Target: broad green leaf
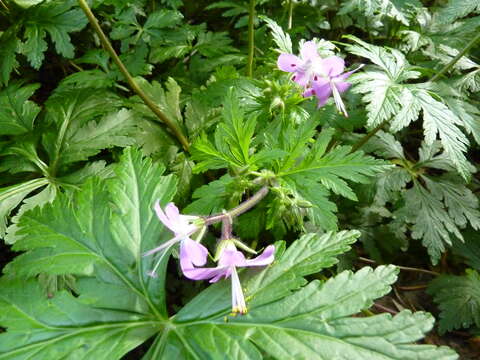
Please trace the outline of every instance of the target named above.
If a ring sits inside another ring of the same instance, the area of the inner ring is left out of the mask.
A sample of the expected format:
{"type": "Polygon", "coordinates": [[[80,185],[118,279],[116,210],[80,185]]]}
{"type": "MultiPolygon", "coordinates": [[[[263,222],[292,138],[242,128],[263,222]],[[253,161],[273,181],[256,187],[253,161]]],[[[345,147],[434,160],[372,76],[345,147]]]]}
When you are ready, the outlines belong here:
{"type": "Polygon", "coordinates": [[[428,293],[432,295],[440,310],[440,314],[439,329],[441,334],[453,330],[461,328],[467,328],[473,325],[480,326],[480,276],[476,270],[467,269],[465,276],[442,275],[432,281],[428,288],[428,293]]]}
{"type": "Polygon", "coordinates": [[[35,120],[40,111],[40,107],[32,101],[28,100],[40,86],[39,84],[33,84],[22,86],[22,83],[12,83],[7,87],[0,91],[0,135],[16,135],[26,133],[33,130],[35,120]]]}
{"type": "Polygon", "coordinates": [[[117,178],[106,180],[90,179],[81,190],[72,197],[60,193],[53,203],[27,212],[21,218],[17,235],[23,236],[22,240],[15,242],[14,249],[28,251],[18,257],[6,267],[5,271],[22,276],[32,276],[42,272],[50,274],[73,274],[92,276],[96,270],[97,281],[104,282],[105,286],[118,288],[135,300],[137,312],[147,313],[149,308],[154,313],[161,313],[165,316],[164,304],[163,275],[157,279],[150,278],[146,275],[155,261],[153,257],[141,257],[144,252],[156,246],[160,238],[164,240],[169,236],[154,214],[152,207],[157,198],[163,205],[174,196],[175,182],[172,177],[161,177],[164,167],[157,165],[152,165],[150,160],[142,159],[141,153],[127,148],[116,170],[117,178]]]}
{"type": "MultiPolygon", "coordinates": [[[[179,318],[174,318],[171,330],[163,334],[163,342],[155,341],[151,351],[162,357],[176,355],[186,359],[199,359],[207,357],[215,359],[223,358],[227,354],[239,359],[263,359],[259,349],[275,358],[282,359],[298,358],[313,359],[433,359],[457,359],[456,353],[447,348],[439,348],[429,345],[412,346],[406,344],[416,341],[433,326],[433,318],[428,314],[405,311],[392,318],[389,314],[357,318],[348,316],[372,305],[374,299],[388,293],[390,289],[389,285],[395,281],[397,270],[392,266],[375,269],[365,268],[356,273],[344,272],[323,283],[316,281],[281,299],[253,307],[246,316],[224,318],[221,313],[206,320],[186,322],[179,318]]],[[[282,256],[277,266],[281,265],[286,258],[282,256]]],[[[276,269],[274,264],[270,269],[276,269]]]]}
{"type": "MultiPolygon", "coordinates": [[[[47,299],[36,279],[26,280],[5,277],[0,280],[0,309],[0,324],[9,331],[0,334],[0,359],[10,360],[45,359],[73,358],[78,359],[106,358],[113,359],[120,359],[123,354],[141,344],[158,330],[158,323],[131,312],[101,309],[94,308],[84,303],[65,291],[58,293],[51,299],[47,299]]],[[[98,286],[97,291],[104,292],[109,290],[98,286]]]]}

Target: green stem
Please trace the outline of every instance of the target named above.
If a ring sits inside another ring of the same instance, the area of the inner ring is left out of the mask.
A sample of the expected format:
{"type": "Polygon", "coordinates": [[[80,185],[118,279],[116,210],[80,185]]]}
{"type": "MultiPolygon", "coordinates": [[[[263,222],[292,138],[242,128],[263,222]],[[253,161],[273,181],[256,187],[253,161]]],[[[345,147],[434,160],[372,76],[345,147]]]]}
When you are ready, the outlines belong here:
{"type": "Polygon", "coordinates": [[[8,13],[9,11],[9,9],[2,0],[0,0],[0,4],[8,13]]]}
{"type": "Polygon", "coordinates": [[[251,197],[236,207],[227,212],[222,213],[209,216],[205,218],[205,225],[208,225],[220,222],[227,218],[232,218],[240,215],[249,210],[257,204],[268,194],[269,190],[268,186],[264,186],[251,197]]]}
{"type": "Polygon", "coordinates": [[[177,127],[158,107],[142,90],[135,81],[113,48],[110,42],[101,28],[97,20],[85,0],[78,0],[78,2],[88,19],[94,30],[97,34],[103,46],[109,53],[115,63],[121,72],[123,74],[132,90],[136,93],[158,118],[170,129],[186,151],[189,151],[189,143],[187,139],[177,127]]]}
{"type": "Polygon", "coordinates": [[[480,38],[480,33],[478,33],[465,47],[462,51],[461,51],[447,64],[435,75],[431,78],[430,82],[433,82],[437,80],[445,73],[451,68],[469,51],[475,44],[480,38]]]}
{"type": "Polygon", "coordinates": [[[292,29],[293,21],[293,0],[289,0],[288,9],[288,21],[287,30],[291,30],[292,29]]]}
{"type": "Polygon", "coordinates": [[[254,49],[255,48],[254,43],[254,29],[255,7],[255,0],[250,0],[249,10],[248,29],[248,48],[247,71],[247,76],[252,78],[253,74],[254,49]]]}
{"type": "MultiPolygon", "coordinates": [[[[430,79],[430,82],[433,82],[437,80],[458,62],[475,44],[480,38],[480,32],[468,43],[462,51],[461,51],[447,64],[436,74],[430,79]]],[[[352,148],[351,153],[357,150],[364,145],[380,130],[386,125],[387,121],[385,120],[375,128],[358,141],[352,148]]]]}
{"type": "Polygon", "coordinates": [[[356,151],[364,145],[379,131],[386,125],[387,121],[385,120],[384,120],[376,127],[371,131],[369,132],[363,137],[355,144],[353,146],[350,152],[352,153],[356,151]]]}

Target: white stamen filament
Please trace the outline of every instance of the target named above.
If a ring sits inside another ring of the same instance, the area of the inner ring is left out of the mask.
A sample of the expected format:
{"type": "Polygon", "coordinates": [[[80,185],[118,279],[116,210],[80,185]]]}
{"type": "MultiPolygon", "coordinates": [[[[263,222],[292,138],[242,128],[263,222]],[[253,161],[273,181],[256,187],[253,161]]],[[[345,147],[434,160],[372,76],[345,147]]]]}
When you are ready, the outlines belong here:
{"type": "Polygon", "coordinates": [[[164,247],[160,257],[157,261],[153,269],[147,273],[148,276],[153,277],[157,277],[157,276],[156,272],[160,264],[165,256],[168,252],[170,248],[175,242],[168,244],[170,242],[167,242],[168,246],[164,247]]]}
{"type": "Polygon", "coordinates": [[[235,267],[233,266],[231,277],[232,281],[231,280],[232,294],[232,311],[234,314],[238,313],[243,314],[247,314],[247,309],[243,292],[239,278],[235,267]]]}
{"type": "Polygon", "coordinates": [[[334,81],[330,80],[330,85],[335,103],[338,110],[343,113],[346,117],[348,117],[348,113],[347,112],[344,104],[340,94],[338,90],[335,85],[334,81]]]}

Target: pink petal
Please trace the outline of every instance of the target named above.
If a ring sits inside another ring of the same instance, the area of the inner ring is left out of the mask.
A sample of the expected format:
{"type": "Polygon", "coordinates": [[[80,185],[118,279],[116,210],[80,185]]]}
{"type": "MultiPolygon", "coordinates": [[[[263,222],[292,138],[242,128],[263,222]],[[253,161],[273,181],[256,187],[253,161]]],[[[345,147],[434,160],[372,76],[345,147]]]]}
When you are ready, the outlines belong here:
{"type": "Polygon", "coordinates": [[[351,85],[351,84],[347,82],[343,82],[339,81],[341,82],[335,82],[335,85],[340,93],[342,93],[346,91],[351,85]]]}
{"type": "Polygon", "coordinates": [[[309,82],[310,80],[307,74],[304,72],[297,71],[296,73],[295,71],[293,78],[292,76],[292,80],[301,86],[305,87],[309,82]]]}
{"type": "Polygon", "coordinates": [[[315,90],[314,92],[313,88],[309,88],[303,92],[302,96],[305,97],[309,97],[313,95],[314,95],[315,90]]]}
{"type": "Polygon", "coordinates": [[[207,268],[187,268],[189,267],[183,268],[182,266],[182,271],[185,276],[186,277],[192,280],[205,280],[209,279],[212,283],[217,281],[223,276],[227,274],[228,268],[223,267],[207,268]]]}
{"type": "Polygon", "coordinates": [[[319,107],[323,106],[331,95],[332,93],[331,86],[328,80],[328,79],[323,78],[319,78],[318,81],[314,82],[312,86],[315,93],[314,93],[318,100],[318,107],[319,107]]]}
{"type": "Polygon", "coordinates": [[[273,245],[269,245],[264,251],[262,254],[257,257],[253,259],[246,260],[246,266],[265,266],[271,264],[274,260],[275,246],[273,245]]]}
{"type": "Polygon", "coordinates": [[[165,213],[161,208],[158,199],[154,206],[154,209],[158,217],[163,224],[168,228],[173,231],[175,227],[169,219],[167,215],[165,213]]]}
{"type": "Polygon", "coordinates": [[[174,203],[170,202],[170,204],[169,202],[165,208],[165,211],[166,215],[171,222],[173,224],[178,223],[180,219],[180,215],[179,210],[175,205],[174,203]]]}
{"type": "Polygon", "coordinates": [[[297,70],[301,63],[301,60],[296,56],[292,54],[281,54],[278,59],[277,62],[277,66],[278,66],[280,70],[287,72],[293,72],[297,70]]]}
{"type": "Polygon", "coordinates": [[[314,41],[307,41],[301,46],[300,53],[302,60],[312,60],[318,57],[319,55],[318,56],[317,46],[314,41]]]}
{"type": "Polygon", "coordinates": [[[325,74],[331,77],[335,77],[339,75],[344,71],[345,65],[344,60],[341,58],[336,56],[332,56],[330,57],[322,60],[322,66],[324,70],[325,74]]]}
{"type": "Polygon", "coordinates": [[[180,248],[180,259],[187,258],[193,265],[198,266],[202,266],[206,264],[208,254],[208,250],[204,246],[197,242],[189,238],[185,238],[181,243],[180,248]]]}
{"type": "Polygon", "coordinates": [[[233,247],[229,248],[226,248],[223,250],[219,260],[219,265],[222,266],[245,266],[246,264],[245,256],[233,246],[233,247]]]}

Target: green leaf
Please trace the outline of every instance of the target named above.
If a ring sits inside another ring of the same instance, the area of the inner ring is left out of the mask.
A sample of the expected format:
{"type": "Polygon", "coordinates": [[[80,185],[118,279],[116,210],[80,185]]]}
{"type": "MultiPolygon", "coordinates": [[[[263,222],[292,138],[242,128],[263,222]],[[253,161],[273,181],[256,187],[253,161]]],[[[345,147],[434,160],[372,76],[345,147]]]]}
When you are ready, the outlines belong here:
{"type": "Polygon", "coordinates": [[[22,86],[22,84],[17,82],[11,84],[0,92],[0,135],[19,135],[33,130],[34,122],[40,111],[40,107],[33,102],[28,100],[40,86],[39,84],[33,84],[22,86]]]}
{"type": "Polygon", "coordinates": [[[276,45],[279,52],[284,53],[292,54],[293,52],[291,39],[289,34],[284,32],[282,28],[273,20],[265,16],[260,16],[261,20],[265,21],[270,29],[272,33],[273,39],[276,45]]]}
{"type": "Polygon", "coordinates": [[[16,29],[12,27],[0,35],[0,84],[7,85],[9,81],[11,72],[18,67],[18,63],[16,59],[16,53],[19,50],[20,42],[15,33],[16,29]]]}
{"type": "Polygon", "coordinates": [[[31,180],[4,188],[0,188],[0,237],[4,237],[6,230],[7,218],[12,210],[16,208],[28,194],[35,190],[48,184],[48,180],[44,178],[37,179],[31,180]]]}
{"type": "MultiPolygon", "coordinates": [[[[26,359],[34,357],[40,359],[71,358],[82,359],[101,358],[120,359],[123,354],[139,345],[157,331],[155,322],[143,319],[137,314],[112,310],[97,309],[81,302],[73,296],[65,291],[58,293],[51,299],[46,299],[36,279],[29,280],[13,279],[4,277],[0,281],[0,286],[2,290],[0,294],[0,324],[9,330],[0,335],[0,359],[26,359]]],[[[98,291],[107,291],[108,289],[98,287],[98,291]]]]}
{"type": "Polygon", "coordinates": [[[422,2],[418,0],[354,0],[343,3],[338,13],[339,15],[343,15],[351,13],[355,10],[362,12],[367,18],[371,18],[375,16],[386,16],[397,20],[408,26],[410,24],[410,20],[414,17],[414,9],[423,7],[422,2]]]}
{"type": "MultiPolygon", "coordinates": [[[[156,246],[160,237],[165,240],[169,235],[152,210],[152,206],[158,198],[163,205],[172,198],[175,187],[175,182],[172,177],[161,177],[164,169],[161,165],[152,165],[150,160],[142,159],[140,152],[127,148],[116,170],[117,178],[106,181],[91,179],[83,186],[82,191],[76,193],[71,197],[65,194],[59,194],[53,203],[27,212],[21,218],[17,235],[23,236],[22,240],[15,242],[14,249],[27,251],[12,262],[5,268],[5,272],[14,273],[18,276],[32,276],[39,273],[56,274],[73,274],[92,276],[95,269],[98,279],[86,279],[85,282],[97,281],[108,287],[118,288],[130,297],[135,304],[135,310],[131,308],[124,310],[145,313],[152,311],[159,316],[165,316],[163,281],[163,270],[159,271],[162,277],[154,279],[147,276],[147,271],[152,269],[155,259],[151,257],[142,258],[142,253],[156,246]]],[[[162,269],[167,265],[164,260],[162,269]]]]}
{"type": "Polygon", "coordinates": [[[24,36],[26,40],[22,45],[22,53],[26,56],[30,63],[35,69],[39,69],[44,59],[44,53],[48,47],[45,39],[48,32],[57,52],[67,58],[73,58],[74,54],[74,48],[70,40],[69,33],[80,31],[87,23],[87,19],[80,8],[71,9],[75,6],[76,2],[72,0],[54,0],[41,3],[28,9],[24,19],[25,29],[24,36]]]}
{"type": "Polygon", "coordinates": [[[439,326],[440,334],[444,334],[445,332],[461,328],[467,328],[473,325],[480,326],[480,276],[476,270],[467,269],[465,276],[442,275],[433,280],[429,285],[428,289],[428,293],[433,296],[440,310],[440,317],[439,326]]]}
{"type": "Polygon", "coordinates": [[[207,185],[203,185],[195,190],[192,196],[194,200],[185,209],[186,212],[192,214],[203,214],[208,215],[214,213],[220,212],[225,209],[231,194],[227,191],[227,187],[235,181],[231,176],[227,174],[218,179],[211,182],[207,185]]]}
{"type": "Polygon", "coordinates": [[[15,3],[20,6],[24,8],[27,8],[32,6],[37,5],[43,1],[44,0],[14,0],[15,3]]]}
{"type": "Polygon", "coordinates": [[[117,112],[108,114],[98,121],[93,120],[89,122],[75,132],[70,132],[67,139],[65,137],[60,156],[61,160],[60,164],[66,164],[87,159],[97,154],[103,149],[111,148],[115,146],[125,147],[133,143],[133,139],[129,135],[133,132],[135,123],[132,112],[124,109],[117,112]]]}
{"type": "Polygon", "coordinates": [[[467,264],[475,270],[480,271],[480,240],[479,231],[468,230],[463,233],[464,241],[454,240],[452,249],[455,254],[462,256],[467,264]]]}
{"type": "MultiPolygon", "coordinates": [[[[393,266],[375,269],[365,268],[356,273],[344,272],[324,283],[315,281],[280,300],[269,302],[251,309],[247,316],[224,318],[220,313],[202,321],[185,322],[183,318],[176,318],[174,322],[175,326],[169,332],[165,341],[172,346],[154,343],[154,347],[162,357],[172,356],[175,352],[184,359],[213,358],[221,358],[226,354],[235,354],[235,358],[244,359],[263,359],[259,349],[275,358],[333,359],[340,354],[345,359],[446,359],[457,359],[456,353],[446,348],[439,348],[429,345],[412,346],[407,343],[417,341],[425,331],[429,331],[433,324],[433,319],[429,314],[404,311],[395,317],[385,314],[369,317],[348,317],[363,308],[369,307],[375,298],[383,295],[390,291],[389,285],[396,279],[397,270],[393,266]]],[[[194,300],[190,309],[199,303],[194,300]]],[[[277,266],[282,265],[282,258],[277,266]]],[[[275,266],[268,268],[273,270],[275,266]]]]}
{"type": "MultiPolygon", "coordinates": [[[[43,135],[43,144],[46,149],[50,159],[50,164],[55,170],[59,166],[78,159],[84,159],[92,154],[97,154],[102,147],[101,143],[105,140],[107,145],[112,143],[105,138],[105,132],[114,124],[119,124],[114,116],[104,118],[97,122],[95,120],[117,108],[119,104],[118,98],[113,93],[103,90],[86,89],[68,90],[56,93],[48,99],[46,105],[47,113],[46,120],[55,126],[55,130],[43,135]],[[95,142],[97,135],[92,130],[99,131],[100,142],[95,142]],[[74,152],[68,151],[69,146],[76,148],[74,152]],[[88,144],[88,137],[92,139],[92,145],[88,144]],[[75,142],[84,143],[77,147],[75,142]],[[83,152],[82,145],[88,145],[83,152]],[[80,147],[82,153],[76,154],[80,147]]],[[[127,121],[120,126],[119,132],[125,132],[121,135],[126,135],[131,127],[131,123],[127,121]]],[[[116,134],[113,142],[126,143],[125,139],[118,140],[118,133],[115,129],[116,134]]],[[[127,118],[128,112],[122,111],[119,120],[127,118]]]]}
{"type": "Polygon", "coordinates": [[[467,0],[449,0],[446,6],[440,9],[439,13],[439,20],[444,23],[450,23],[458,19],[466,16],[472,13],[480,13],[480,3],[475,1],[467,0]]]}
{"type": "Polygon", "coordinates": [[[428,250],[432,263],[436,264],[445,248],[445,244],[452,245],[451,235],[459,239],[463,239],[459,229],[464,227],[469,223],[476,229],[480,229],[480,213],[478,209],[478,200],[473,193],[460,182],[452,182],[446,179],[438,179],[434,180],[422,174],[421,178],[425,185],[421,185],[418,181],[414,181],[414,186],[405,192],[405,206],[397,211],[397,216],[413,224],[411,236],[415,239],[422,239],[423,244],[428,250]]]}

